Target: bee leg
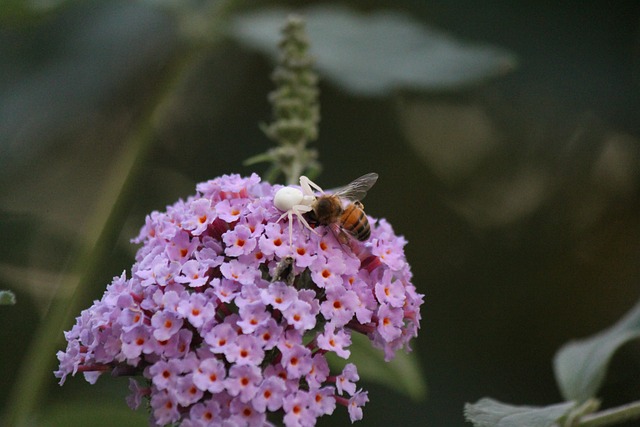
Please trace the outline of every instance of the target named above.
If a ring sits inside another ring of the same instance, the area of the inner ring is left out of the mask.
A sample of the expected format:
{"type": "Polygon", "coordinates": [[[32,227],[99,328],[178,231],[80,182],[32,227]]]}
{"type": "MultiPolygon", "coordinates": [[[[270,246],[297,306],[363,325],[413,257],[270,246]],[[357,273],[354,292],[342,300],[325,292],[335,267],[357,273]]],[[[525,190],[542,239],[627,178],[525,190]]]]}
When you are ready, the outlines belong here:
{"type": "Polygon", "coordinates": [[[350,247],[349,242],[350,244],[350,239],[346,232],[337,224],[333,223],[328,226],[340,244],[344,245],[350,247]]]}

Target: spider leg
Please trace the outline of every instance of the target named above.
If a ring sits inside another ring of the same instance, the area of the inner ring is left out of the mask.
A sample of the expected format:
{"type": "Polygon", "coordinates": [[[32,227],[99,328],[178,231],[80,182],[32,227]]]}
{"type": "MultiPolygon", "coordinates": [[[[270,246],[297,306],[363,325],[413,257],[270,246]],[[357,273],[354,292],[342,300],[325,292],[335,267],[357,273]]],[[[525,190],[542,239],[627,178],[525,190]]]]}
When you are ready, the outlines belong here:
{"type": "Polygon", "coordinates": [[[285,212],[280,216],[276,222],[276,223],[281,221],[283,218],[288,217],[289,220],[291,220],[290,211],[286,211],[288,212],[285,212]]]}
{"type": "Polygon", "coordinates": [[[295,205],[281,215],[276,222],[279,222],[286,217],[288,220],[289,242],[290,246],[292,245],[293,235],[293,215],[296,215],[300,223],[315,234],[318,234],[308,223],[303,216],[303,214],[312,210],[313,208],[307,205],[295,205]]]}
{"type": "Polygon", "coordinates": [[[293,216],[292,214],[293,210],[290,210],[286,213],[288,213],[288,219],[289,225],[288,223],[289,235],[289,245],[291,248],[292,242],[292,232],[293,232],[292,228],[293,216]]]}
{"type": "Polygon", "coordinates": [[[306,213],[312,210],[313,209],[311,206],[307,205],[302,205],[295,205],[293,208],[293,210],[298,212],[299,213],[306,213]]]}
{"type": "MultiPolygon", "coordinates": [[[[293,212],[298,218],[301,223],[302,224],[308,229],[315,234],[318,234],[308,223],[304,218],[302,215],[302,214],[304,211],[294,210],[293,212]]],[[[307,212],[311,209],[307,210],[306,211],[307,212]]]]}
{"type": "Polygon", "coordinates": [[[315,188],[318,192],[324,193],[324,191],[316,184],[305,176],[301,176],[300,179],[300,185],[303,191],[303,194],[308,195],[313,195],[313,191],[311,187],[315,188]]]}

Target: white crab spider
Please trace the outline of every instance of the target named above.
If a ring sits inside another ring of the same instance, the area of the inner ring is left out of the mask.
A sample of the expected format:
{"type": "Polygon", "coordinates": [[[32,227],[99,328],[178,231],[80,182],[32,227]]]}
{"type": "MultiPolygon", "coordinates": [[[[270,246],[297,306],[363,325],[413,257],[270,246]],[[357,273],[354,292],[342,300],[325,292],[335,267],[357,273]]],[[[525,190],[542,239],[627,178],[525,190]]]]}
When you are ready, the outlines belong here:
{"type": "Polygon", "coordinates": [[[322,193],[322,189],[305,176],[300,176],[300,186],[302,190],[292,187],[284,187],[278,190],[274,197],[274,203],[275,207],[284,212],[277,221],[278,222],[287,216],[289,224],[289,243],[292,244],[292,226],[293,214],[297,217],[302,225],[316,234],[318,233],[307,223],[302,214],[312,211],[316,198],[311,187],[313,187],[322,193]]]}

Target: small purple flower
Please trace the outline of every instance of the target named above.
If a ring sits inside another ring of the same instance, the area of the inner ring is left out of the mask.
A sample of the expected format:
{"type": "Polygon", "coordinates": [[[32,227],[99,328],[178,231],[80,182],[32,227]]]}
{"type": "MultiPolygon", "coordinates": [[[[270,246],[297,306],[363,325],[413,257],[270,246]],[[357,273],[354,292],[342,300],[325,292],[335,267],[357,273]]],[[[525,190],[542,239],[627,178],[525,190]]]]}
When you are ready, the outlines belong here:
{"type": "Polygon", "coordinates": [[[183,357],[188,352],[193,334],[189,329],[181,329],[178,333],[173,335],[169,340],[160,341],[156,340],[153,344],[154,348],[153,353],[164,356],[166,358],[174,358],[183,357]]]}
{"type": "Polygon", "coordinates": [[[225,353],[230,346],[235,342],[238,337],[238,333],[229,323],[223,323],[215,326],[205,335],[204,340],[209,346],[209,350],[215,353],[225,353]]]}
{"type": "Polygon", "coordinates": [[[266,414],[256,411],[251,403],[242,401],[241,399],[235,399],[231,401],[230,410],[231,416],[224,427],[240,426],[259,427],[267,425],[266,422],[266,414]]]}
{"type": "Polygon", "coordinates": [[[316,317],[312,310],[311,304],[301,300],[296,300],[282,313],[289,325],[293,326],[296,329],[301,331],[313,329],[316,324],[316,317]]]}
{"type": "Polygon", "coordinates": [[[254,308],[259,309],[260,307],[264,308],[264,305],[261,300],[260,293],[262,288],[266,288],[269,283],[260,279],[256,279],[254,283],[252,283],[242,286],[241,291],[239,296],[235,298],[234,302],[237,307],[242,310],[249,309],[249,306],[257,306],[254,308]]]}
{"type": "Polygon", "coordinates": [[[385,305],[381,305],[378,311],[378,324],[377,331],[382,336],[385,341],[390,342],[396,339],[402,334],[403,320],[403,310],[400,308],[396,308],[385,305]]]}
{"type": "Polygon", "coordinates": [[[375,296],[379,302],[396,308],[403,307],[406,299],[405,292],[405,288],[401,280],[394,278],[392,273],[390,270],[386,270],[383,275],[381,280],[375,285],[375,296]]]}
{"type": "Polygon", "coordinates": [[[221,302],[225,303],[229,303],[233,301],[241,289],[240,283],[232,279],[228,279],[224,278],[220,279],[216,278],[216,283],[214,283],[214,291],[215,295],[219,298],[221,302]]]}
{"type": "Polygon", "coordinates": [[[339,329],[334,325],[330,323],[326,323],[323,334],[318,335],[317,339],[318,347],[324,350],[331,351],[341,358],[347,359],[350,355],[348,348],[351,343],[351,336],[343,329],[339,329]]]}
{"type": "Polygon", "coordinates": [[[315,424],[315,419],[317,418],[309,408],[309,406],[313,404],[312,396],[307,392],[299,389],[297,392],[285,396],[283,403],[283,408],[286,414],[283,420],[286,427],[311,426],[315,424]]]}
{"type": "Polygon", "coordinates": [[[282,400],[286,391],[285,381],[281,378],[276,376],[270,376],[272,377],[265,378],[260,385],[252,402],[253,406],[260,412],[265,412],[267,409],[272,412],[276,411],[282,407],[282,400]]]}
{"type": "Polygon", "coordinates": [[[297,300],[297,292],[293,287],[289,286],[282,282],[276,282],[269,285],[268,289],[262,290],[261,295],[263,303],[267,304],[280,311],[286,310],[293,302],[297,300]]]}
{"type": "Polygon", "coordinates": [[[189,215],[187,220],[182,223],[184,229],[190,231],[191,234],[195,236],[201,235],[216,218],[215,213],[211,207],[211,200],[206,198],[201,198],[191,202],[189,215]]]}
{"type": "Polygon", "coordinates": [[[317,352],[312,358],[312,366],[310,372],[307,374],[306,379],[310,387],[314,387],[318,388],[322,386],[325,382],[329,376],[330,372],[329,366],[326,358],[321,352],[317,352]]]}
{"type": "Polygon", "coordinates": [[[225,278],[227,279],[236,281],[242,285],[247,285],[251,284],[259,278],[259,271],[235,259],[233,259],[227,263],[222,264],[220,270],[225,278]]]}
{"type": "Polygon", "coordinates": [[[314,250],[313,243],[307,239],[299,238],[293,242],[292,250],[291,252],[294,259],[295,265],[300,268],[306,268],[311,266],[318,256],[314,250]]]}
{"type": "Polygon", "coordinates": [[[226,370],[224,364],[215,358],[207,358],[201,362],[194,373],[193,382],[200,390],[215,393],[222,392],[225,388],[224,382],[226,375],[226,370]]]}
{"type": "Polygon", "coordinates": [[[178,317],[176,313],[166,310],[155,312],[151,320],[151,324],[154,329],[153,332],[153,336],[160,341],[165,341],[169,339],[181,329],[183,323],[182,319],[178,317]]]}
{"type": "Polygon", "coordinates": [[[241,327],[244,334],[252,334],[261,326],[266,324],[272,318],[270,313],[266,311],[266,307],[261,303],[245,304],[239,308],[239,314],[241,319],[237,325],[241,327]]]}
{"type": "Polygon", "coordinates": [[[171,241],[167,242],[168,244],[166,251],[171,261],[178,261],[183,263],[191,257],[198,245],[198,239],[191,239],[190,234],[186,231],[180,231],[171,241]]]}
{"type": "Polygon", "coordinates": [[[225,385],[226,389],[231,396],[238,396],[244,402],[248,402],[254,397],[258,390],[258,387],[262,379],[261,371],[256,365],[233,365],[229,370],[229,375],[225,381],[225,385]]]}
{"type": "Polygon", "coordinates": [[[195,255],[195,259],[198,261],[204,266],[210,269],[220,266],[224,262],[224,258],[221,254],[223,250],[222,245],[215,239],[209,236],[204,236],[202,239],[202,247],[195,255]]]}
{"type": "Polygon", "coordinates": [[[321,305],[321,311],[324,317],[332,322],[335,326],[344,326],[353,318],[355,311],[359,304],[359,301],[356,293],[350,290],[346,290],[344,286],[332,285],[326,289],[326,299],[321,305]]]}
{"type": "Polygon", "coordinates": [[[324,387],[310,390],[309,394],[311,398],[309,408],[316,417],[328,414],[332,414],[336,406],[335,391],[333,387],[324,387]]]}
{"type": "Polygon", "coordinates": [[[138,409],[140,406],[144,397],[150,395],[151,391],[149,387],[141,387],[139,383],[135,379],[131,378],[129,380],[129,389],[131,393],[126,399],[126,401],[129,407],[134,410],[138,409]]]}
{"type": "Polygon", "coordinates": [[[198,402],[203,396],[203,391],[199,388],[198,388],[194,382],[194,378],[193,374],[188,374],[178,378],[176,389],[176,396],[179,404],[183,407],[187,407],[193,404],[198,402]]]}
{"type": "Polygon", "coordinates": [[[144,321],[145,317],[144,312],[137,308],[127,308],[122,311],[118,317],[118,320],[122,327],[125,332],[142,325],[144,321]]]}
{"type": "Polygon", "coordinates": [[[316,284],[320,287],[337,286],[341,286],[343,283],[342,275],[346,269],[345,263],[342,257],[335,256],[330,258],[326,258],[320,255],[312,264],[310,268],[312,278],[316,284]]]}
{"type": "Polygon", "coordinates": [[[357,319],[360,324],[367,324],[371,322],[374,311],[378,308],[378,303],[373,292],[364,280],[356,278],[352,283],[349,283],[348,287],[355,292],[358,297],[358,303],[355,309],[355,314],[357,319]]]}
{"type": "Polygon", "coordinates": [[[252,365],[259,365],[262,361],[264,357],[264,352],[258,339],[252,335],[242,334],[229,345],[224,353],[225,356],[228,361],[237,365],[243,365],[247,364],[252,365]]]}
{"type": "Polygon", "coordinates": [[[273,349],[277,344],[279,339],[283,332],[283,328],[272,318],[270,318],[262,325],[255,330],[255,335],[261,343],[261,346],[265,351],[273,349]]]}
{"type": "Polygon", "coordinates": [[[177,383],[177,379],[181,373],[181,363],[177,360],[162,361],[162,360],[150,366],[148,373],[154,386],[160,390],[168,389],[175,383],[177,383]]]}
{"type": "Polygon", "coordinates": [[[216,212],[218,217],[228,223],[234,222],[238,220],[243,210],[241,206],[243,202],[231,199],[232,201],[228,200],[224,200],[216,204],[216,212]]]}
{"type": "Polygon", "coordinates": [[[188,320],[191,325],[199,329],[205,322],[212,320],[215,313],[215,308],[214,303],[205,295],[201,293],[194,293],[189,295],[188,299],[180,301],[177,311],[179,315],[188,320]]]}
{"type": "Polygon", "coordinates": [[[237,225],[236,227],[224,233],[222,237],[225,244],[225,254],[228,256],[232,256],[237,257],[241,255],[246,255],[252,252],[258,243],[253,236],[252,238],[252,231],[247,225],[237,225]]]}
{"type": "Polygon", "coordinates": [[[134,242],[141,244],[129,278],[124,274],[113,278],[102,299],[81,313],[72,329],[66,333],[67,351],[56,353],[61,365],[55,373],[62,385],[67,377],[81,371],[91,384],[104,372],[138,374],[142,379],[130,383],[131,394],[126,403],[137,408],[144,398],[151,407],[151,425],[178,424],[185,427],[283,424],[288,427],[315,425],[318,417],[334,413],[336,405],[347,407],[351,421],[359,420],[368,397],[365,391],[356,391],[359,378],[354,364],[347,364],[340,374],[331,374],[326,353],[349,358],[352,333],[364,333],[389,361],[398,350],[409,350],[409,341],[417,335],[423,298],[411,283],[411,272],[402,250],[407,241],[395,235],[387,221],[370,218],[371,236],[367,242],[340,243],[328,227],[317,227],[313,233],[293,219],[291,243],[287,221],[272,200],[280,187],[261,182],[256,174],[246,178],[230,174],[196,185],[197,194],[168,207],[166,212],[151,212],[134,242]]]}
{"type": "Polygon", "coordinates": [[[211,425],[214,420],[220,419],[221,413],[220,403],[215,400],[212,398],[196,404],[192,406],[189,412],[189,417],[188,421],[192,422],[192,426],[196,427],[211,425]]]}
{"type": "Polygon", "coordinates": [[[201,264],[198,260],[192,259],[183,264],[179,275],[173,279],[178,283],[188,285],[189,287],[196,288],[203,286],[207,283],[208,279],[207,272],[208,266],[201,264]]]}
{"type": "Polygon", "coordinates": [[[122,336],[122,354],[128,359],[134,359],[139,357],[143,352],[148,353],[149,351],[149,343],[151,335],[147,327],[143,326],[138,326],[126,332],[122,336]]]}
{"type": "Polygon", "coordinates": [[[155,422],[160,425],[165,425],[170,424],[179,420],[180,415],[178,407],[178,403],[172,393],[165,389],[154,392],[152,390],[150,402],[155,422]]]}
{"type": "Polygon", "coordinates": [[[184,295],[183,292],[184,288],[175,286],[168,285],[164,290],[159,290],[154,293],[153,296],[154,301],[157,302],[157,307],[164,309],[167,313],[171,313],[173,314],[177,313],[177,309],[181,301],[181,297],[184,295]]]}
{"type": "Polygon", "coordinates": [[[356,366],[352,363],[348,363],[343,369],[342,373],[336,378],[336,389],[341,396],[344,392],[350,395],[354,395],[356,388],[356,383],[359,379],[356,366]]]}
{"type": "Polygon", "coordinates": [[[360,390],[353,395],[349,400],[348,405],[348,411],[350,418],[352,422],[357,421],[362,419],[363,415],[362,407],[369,401],[367,392],[360,390]]]}
{"type": "Polygon", "coordinates": [[[311,355],[311,351],[307,348],[298,344],[282,352],[282,364],[287,371],[289,378],[301,378],[310,372],[313,366],[311,355]]]}
{"type": "Polygon", "coordinates": [[[265,255],[270,256],[275,255],[280,258],[287,256],[291,250],[290,246],[288,244],[288,234],[279,223],[270,223],[265,226],[265,232],[261,237],[259,241],[259,246],[261,250],[265,255]]]}

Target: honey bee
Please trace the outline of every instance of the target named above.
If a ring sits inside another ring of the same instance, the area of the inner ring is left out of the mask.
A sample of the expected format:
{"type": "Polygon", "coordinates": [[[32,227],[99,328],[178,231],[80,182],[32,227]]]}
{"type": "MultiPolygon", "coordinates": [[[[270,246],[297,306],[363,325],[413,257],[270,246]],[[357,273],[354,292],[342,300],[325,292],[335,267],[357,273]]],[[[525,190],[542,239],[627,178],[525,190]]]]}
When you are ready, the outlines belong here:
{"type": "Polygon", "coordinates": [[[323,194],[317,197],[310,205],[311,209],[307,214],[310,219],[321,225],[328,226],[334,233],[340,242],[344,244],[348,242],[348,235],[359,241],[366,241],[371,235],[370,226],[361,201],[366,195],[367,191],[374,185],[378,178],[378,173],[369,173],[358,178],[330,194],[325,194],[323,190],[305,177],[301,177],[301,185],[304,190],[313,187],[323,194]],[[350,202],[345,207],[343,200],[350,202]]]}
{"type": "Polygon", "coordinates": [[[292,226],[294,215],[304,227],[317,234],[309,222],[329,227],[341,243],[347,244],[349,240],[349,235],[360,241],[366,241],[370,236],[370,226],[360,201],[365,197],[367,192],[377,182],[378,174],[374,173],[369,173],[336,190],[332,194],[327,194],[316,184],[305,176],[300,176],[300,189],[293,187],[281,187],[274,196],[274,204],[276,208],[283,212],[278,221],[288,218],[289,227],[289,242],[291,247],[293,233],[292,226]],[[314,194],[313,188],[322,193],[319,197],[314,194]],[[345,208],[343,200],[351,202],[345,208]]]}

